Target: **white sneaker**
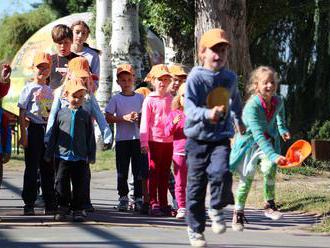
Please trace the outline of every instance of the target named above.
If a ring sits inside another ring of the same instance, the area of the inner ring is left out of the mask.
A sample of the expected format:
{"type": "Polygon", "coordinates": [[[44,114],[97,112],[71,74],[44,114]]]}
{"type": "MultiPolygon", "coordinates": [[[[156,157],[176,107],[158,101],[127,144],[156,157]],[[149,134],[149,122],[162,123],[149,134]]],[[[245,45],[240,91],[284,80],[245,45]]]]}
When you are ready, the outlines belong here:
{"type": "Polygon", "coordinates": [[[268,208],[264,210],[264,215],[268,218],[269,218],[273,220],[278,220],[282,218],[283,216],[284,215],[277,210],[277,209],[268,208]]]}
{"type": "Polygon", "coordinates": [[[195,232],[188,226],[187,230],[188,234],[188,236],[191,246],[196,247],[205,247],[207,246],[207,242],[206,241],[203,233],[199,233],[195,232]]]}
{"type": "Polygon", "coordinates": [[[240,210],[234,210],[232,222],[232,227],[233,231],[238,231],[242,232],[244,229],[244,219],[246,222],[246,219],[244,215],[244,211],[240,210]]]}
{"type": "Polygon", "coordinates": [[[177,210],[176,219],[184,219],[186,215],[186,209],[184,208],[180,208],[177,210]]]}
{"type": "Polygon", "coordinates": [[[224,216],[223,209],[218,209],[220,210],[214,209],[209,209],[208,214],[211,220],[212,220],[212,224],[211,227],[213,232],[217,234],[220,234],[225,232],[226,230],[225,218],[224,216]]]}

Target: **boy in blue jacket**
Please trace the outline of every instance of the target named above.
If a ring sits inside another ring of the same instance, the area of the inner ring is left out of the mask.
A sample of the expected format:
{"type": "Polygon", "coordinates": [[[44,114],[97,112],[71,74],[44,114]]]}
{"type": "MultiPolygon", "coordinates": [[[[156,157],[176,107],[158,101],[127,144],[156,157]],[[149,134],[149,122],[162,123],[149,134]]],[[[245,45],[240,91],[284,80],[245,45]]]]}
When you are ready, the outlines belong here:
{"type": "Polygon", "coordinates": [[[210,204],[209,215],[212,221],[212,230],[216,233],[222,233],[226,231],[223,209],[226,205],[234,203],[232,189],[232,175],[229,169],[230,138],[234,135],[234,131],[232,123],[233,118],[240,132],[244,130],[241,119],[241,106],[240,97],[237,85],[237,75],[233,72],[225,69],[230,44],[223,29],[211,29],[202,35],[199,45],[199,59],[202,65],[193,68],[187,79],[187,89],[185,95],[185,114],[187,118],[185,123],[184,132],[187,137],[186,148],[188,171],[187,200],[187,208],[188,236],[192,246],[202,247],[207,245],[203,233],[205,229],[205,199],[207,184],[210,183],[210,191],[211,195],[210,204]]]}

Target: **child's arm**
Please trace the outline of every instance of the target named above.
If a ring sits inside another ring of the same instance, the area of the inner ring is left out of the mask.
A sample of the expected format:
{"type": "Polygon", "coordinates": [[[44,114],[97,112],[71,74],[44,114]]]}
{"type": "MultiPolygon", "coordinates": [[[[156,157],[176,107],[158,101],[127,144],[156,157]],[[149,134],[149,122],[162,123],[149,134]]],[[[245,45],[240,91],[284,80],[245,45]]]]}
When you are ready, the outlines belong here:
{"type": "Polygon", "coordinates": [[[96,144],[95,139],[94,128],[92,120],[90,117],[87,126],[87,131],[89,135],[85,136],[87,137],[88,151],[88,163],[93,164],[95,163],[96,159],[96,144]]]}
{"type": "Polygon", "coordinates": [[[182,118],[183,118],[182,114],[176,114],[175,112],[171,112],[168,117],[166,123],[164,131],[164,134],[167,136],[172,136],[174,133],[177,127],[177,125],[182,118]]]}
{"type": "Polygon", "coordinates": [[[21,136],[19,142],[23,147],[23,148],[27,148],[28,144],[27,134],[26,130],[27,131],[28,124],[26,118],[26,110],[22,108],[19,108],[19,118],[20,132],[21,136]]]}
{"type": "Polygon", "coordinates": [[[58,111],[55,115],[54,121],[50,135],[47,145],[44,157],[45,160],[49,162],[53,157],[55,153],[55,150],[60,129],[59,126],[58,115],[58,111]]]}
{"type": "Polygon", "coordinates": [[[149,105],[149,98],[147,97],[144,101],[142,107],[142,111],[140,129],[140,134],[141,152],[143,153],[147,153],[149,150],[148,142],[149,140],[149,128],[152,111],[149,105]]]}
{"type": "Polygon", "coordinates": [[[291,137],[291,136],[287,128],[286,129],[285,114],[285,110],[283,102],[283,99],[281,99],[281,103],[280,108],[281,108],[276,117],[276,121],[278,128],[280,134],[283,140],[286,141],[290,139],[291,137]]]}
{"type": "Polygon", "coordinates": [[[98,104],[94,95],[92,94],[90,94],[91,108],[91,113],[92,117],[94,117],[98,125],[101,132],[103,138],[103,142],[106,144],[110,144],[112,143],[112,139],[113,137],[112,132],[98,104]]]}
{"type": "Polygon", "coordinates": [[[57,94],[55,94],[51,109],[48,119],[47,124],[46,130],[44,138],[44,142],[46,145],[49,141],[52,131],[53,126],[55,121],[56,116],[58,112],[61,108],[61,104],[60,95],[58,91],[57,94]]]}
{"type": "Polygon", "coordinates": [[[235,126],[240,134],[244,134],[246,129],[244,125],[241,116],[242,118],[242,104],[241,100],[240,93],[236,85],[235,84],[233,95],[232,93],[231,101],[232,99],[231,108],[231,117],[233,118],[235,126]]]}

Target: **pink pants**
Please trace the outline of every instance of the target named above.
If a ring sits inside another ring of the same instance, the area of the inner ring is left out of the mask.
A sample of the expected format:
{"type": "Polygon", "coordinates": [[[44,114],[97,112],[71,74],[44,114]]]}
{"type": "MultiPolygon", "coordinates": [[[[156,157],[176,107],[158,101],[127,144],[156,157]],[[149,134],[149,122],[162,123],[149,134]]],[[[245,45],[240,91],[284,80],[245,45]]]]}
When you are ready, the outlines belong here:
{"type": "Polygon", "coordinates": [[[186,196],[187,176],[187,170],[186,157],[181,155],[175,155],[174,153],[173,158],[174,169],[175,185],[175,195],[177,203],[179,208],[186,208],[186,196]]]}
{"type": "Polygon", "coordinates": [[[173,144],[171,143],[151,142],[150,140],[149,145],[149,169],[148,186],[148,190],[150,198],[150,205],[159,204],[161,208],[165,208],[168,204],[167,197],[168,185],[170,169],[172,157],[173,149],[173,144]]]}

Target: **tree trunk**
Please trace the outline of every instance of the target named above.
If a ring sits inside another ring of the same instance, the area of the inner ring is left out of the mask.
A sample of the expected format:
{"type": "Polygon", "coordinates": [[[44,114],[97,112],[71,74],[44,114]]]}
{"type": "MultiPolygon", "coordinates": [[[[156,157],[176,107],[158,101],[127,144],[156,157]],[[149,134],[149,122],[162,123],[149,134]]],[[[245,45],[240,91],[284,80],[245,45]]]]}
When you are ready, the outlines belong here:
{"type": "Polygon", "coordinates": [[[163,37],[164,51],[165,56],[164,61],[165,64],[169,64],[177,62],[176,60],[176,56],[177,52],[176,52],[174,47],[173,40],[171,37],[167,36],[165,37],[163,37]]]}
{"type": "MultiPolygon", "coordinates": [[[[249,47],[246,30],[246,0],[196,0],[195,3],[196,10],[195,21],[195,39],[196,48],[198,47],[198,43],[200,38],[203,33],[212,28],[221,28],[225,30],[229,38],[231,45],[230,52],[228,58],[228,65],[230,69],[243,76],[243,82],[246,82],[248,75],[252,68],[249,53],[249,47]]],[[[197,61],[197,53],[195,56],[195,61],[197,61]]]]}
{"type": "MultiPolygon", "coordinates": [[[[100,61],[100,70],[99,85],[98,89],[96,93],[96,98],[99,104],[102,111],[104,111],[105,107],[108,102],[111,95],[112,70],[111,69],[110,47],[109,44],[110,38],[110,34],[105,33],[106,27],[111,24],[111,3],[107,0],[96,0],[96,28],[95,32],[96,40],[96,45],[99,50],[101,50],[100,61]]],[[[104,146],[102,136],[98,126],[96,124],[95,129],[95,133],[97,148],[102,150],[104,146]]]]}
{"type": "Polygon", "coordinates": [[[105,34],[104,30],[107,25],[110,25],[111,21],[111,3],[107,0],[96,0],[96,30],[95,34],[96,38],[96,44],[98,49],[101,50],[100,61],[100,70],[99,87],[97,91],[96,97],[101,108],[103,111],[109,99],[111,94],[111,90],[112,84],[111,86],[112,79],[111,81],[112,74],[111,65],[110,50],[109,41],[110,43],[109,34],[105,34]]]}
{"type": "MultiPolygon", "coordinates": [[[[112,0],[112,31],[111,46],[111,50],[113,69],[113,82],[117,81],[116,80],[116,65],[123,63],[128,63],[132,65],[135,69],[136,77],[137,80],[142,78],[141,77],[142,57],[140,47],[140,38],[138,16],[138,5],[129,0],[112,0]]],[[[119,91],[120,89],[117,83],[113,83],[112,88],[112,92],[119,91]]]]}

